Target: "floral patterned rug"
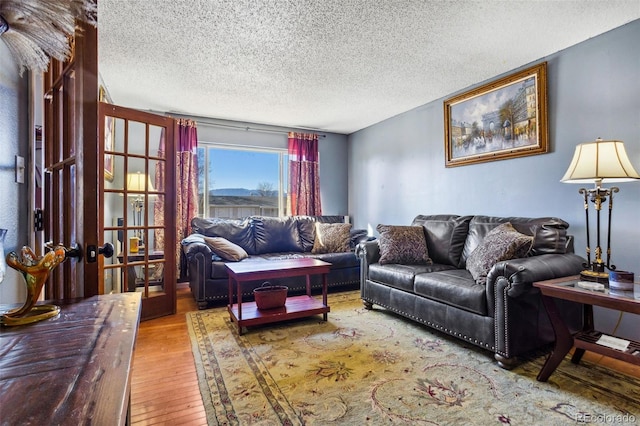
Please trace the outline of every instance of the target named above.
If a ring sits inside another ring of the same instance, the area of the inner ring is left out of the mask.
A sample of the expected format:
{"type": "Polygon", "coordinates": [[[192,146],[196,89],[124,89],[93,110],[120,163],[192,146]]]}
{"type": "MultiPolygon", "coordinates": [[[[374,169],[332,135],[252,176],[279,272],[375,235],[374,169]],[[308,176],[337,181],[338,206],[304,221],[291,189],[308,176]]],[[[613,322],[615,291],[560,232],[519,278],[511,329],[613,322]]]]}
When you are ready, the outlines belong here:
{"type": "Polygon", "coordinates": [[[341,424],[356,425],[406,424],[417,425],[482,425],[501,424],[524,425],[559,425],[581,423],[633,424],[640,422],[640,380],[585,362],[575,366],[567,358],[545,384],[535,380],[545,356],[530,360],[510,371],[499,368],[491,354],[378,308],[368,311],[364,309],[358,292],[329,294],[330,312],[326,323],[320,316],[250,328],[240,337],[235,323],[231,323],[225,307],[188,313],[187,318],[202,396],[210,425],[305,425],[341,424]]]}

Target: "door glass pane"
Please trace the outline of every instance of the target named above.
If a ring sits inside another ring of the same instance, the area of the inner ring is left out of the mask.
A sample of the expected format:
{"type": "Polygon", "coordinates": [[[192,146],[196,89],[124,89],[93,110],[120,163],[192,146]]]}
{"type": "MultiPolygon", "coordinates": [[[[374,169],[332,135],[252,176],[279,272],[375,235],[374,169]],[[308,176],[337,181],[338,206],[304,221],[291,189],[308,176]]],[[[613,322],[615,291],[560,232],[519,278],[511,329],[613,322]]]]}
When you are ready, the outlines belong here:
{"type": "Polygon", "coordinates": [[[111,189],[124,190],[124,156],[117,154],[105,154],[104,157],[105,174],[104,185],[105,189],[111,189]]]}
{"type": "Polygon", "coordinates": [[[165,158],[164,139],[164,135],[163,128],[161,127],[150,125],[149,128],[149,156],[152,157],[165,158]]]}
{"type": "MultiPolygon", "coordinates": [[[[122,268],[105,268],[103,273],[104,277],[104,294],[118,293],[122,292],[121,279],[122,281],[122,268]]],[[[114,258],[117,259],[115,256],[114,254],[114,258]]]]}
{"type": "MultiPolygon", "coordinates": [[[[74,73],[72,73],[65,78],[65,99],[67,110],[67,123],[76,123],[76,114],[75,107],[76,103],[75,92],[75,82],[74,73]]],[[[64,150],[69,153],[66,157],[74,156],[76,152],[76,143],[75,126],[69,124],[64,131],[65,137],[63,140],[63,144],[65,145],[64,150]]]]}
{"type": "Polygon", "coordinates": [[[114,130],[113,143],[113,152],[125,153],[125,120],[120,118],[114,118],[115,123],[110,127],[114,130]]]}
{"type": "Polygon", "coordinates": [[[129,121],[128,132],[129,130],[128,139],[128,154],[142,155],[142,156],[146,155],[147,138],[146,131],[147,126],[143,123],[138,122],[134,121],[129,121]]]}

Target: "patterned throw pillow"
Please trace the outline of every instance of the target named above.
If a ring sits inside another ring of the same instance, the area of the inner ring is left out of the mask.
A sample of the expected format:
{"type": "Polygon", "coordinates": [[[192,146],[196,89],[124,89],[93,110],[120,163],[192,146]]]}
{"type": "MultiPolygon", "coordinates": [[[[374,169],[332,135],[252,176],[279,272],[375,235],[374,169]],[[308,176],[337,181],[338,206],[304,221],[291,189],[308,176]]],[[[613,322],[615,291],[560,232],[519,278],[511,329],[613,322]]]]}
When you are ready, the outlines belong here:
{"type": "Polygon", "coordinates": [[[210,247],[213,252],[224,260],[238,262],[248,257],[247,252],[241,247],[221,237],[204,237],[206,244],[210,247]]]}
{"type": "Polygon", "coordinates": [[[315,222],[315,235],[314,244],[311,252],[315,254],[350,252],[350,232],[352,225],[345,223],[325,223],[315,222]]]}
{"type": "Polygon", "coordinates": [[[517,258],[525,257],[533,245],[533,237],[520,233],[514,228],[510,222],[506,222],[489,231],[485,237],[469,256],[466,263],[466,268],[472,275],[478,284],[485,284],[488,272],[497,262],[517,258]]]}
{"type": "Polygon", "coordinates": [[[429,257],[424,232],[422,226],[401,226],[385,225],[379,224],[376,229],[380,233],[379,244],[381,255],[379,261],[380,264],[431,264],[432,262],[429,257]]]}

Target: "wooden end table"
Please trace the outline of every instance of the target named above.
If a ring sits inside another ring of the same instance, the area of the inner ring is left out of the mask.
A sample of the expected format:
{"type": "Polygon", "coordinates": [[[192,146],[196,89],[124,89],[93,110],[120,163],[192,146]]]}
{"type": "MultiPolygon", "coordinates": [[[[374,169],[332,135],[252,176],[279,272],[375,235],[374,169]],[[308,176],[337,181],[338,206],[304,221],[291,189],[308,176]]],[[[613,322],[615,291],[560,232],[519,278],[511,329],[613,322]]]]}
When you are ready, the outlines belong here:
{"type": "Polygon", "coordinates": [[[327,314],[330,310],[327,301],[327,280],[326,276],[330,271],[330,263],[311,258],[256,261],[249,261],[226,264],[229,278],[229,302],[228,309],[232,321],[236,321],[238,326],[238,333],[242,335],[242,327],[276,322],[319,314],[323,314],[323,320],[327,321],[327,314]],[[247,281],[277,279],[297,276],[306,276],[306,295],[287,297],[285,307],[265,310],[259,310],[254,302],[242,302],[242,283],[247,281]],[[310,275],[322,274],[322,301],[312,297],[311,290],[310,275]],[[233,284],[235,280],[236,286],[236,304],[233,303],[233,284]]]}
{"type": "Polygon", "coordinates": [[[538,375],[537,380],[545,383],[572,347],[576,348],[571,361],[577,365],[586,350],[628,362],[640,366],[640,342],[631,341],[625,350],[619,350],[596,343],[604,333],[594,330],[593,311],[593,306],[599,306],[620,311],[640,314],[640,300],[634,299],[633,292],[610,292],[608,288],[603,291],[588,290],[577,287],[579,276],[574,276],[532,283],[533,286],[539,288],[542,294],[542,300],[552,324],[556,338],[554,349],[538,375]],[[583,330],[572,336],[564,322],[556,305],[554,299],[559,299],[582,303],[584,308],[583,330]]]}

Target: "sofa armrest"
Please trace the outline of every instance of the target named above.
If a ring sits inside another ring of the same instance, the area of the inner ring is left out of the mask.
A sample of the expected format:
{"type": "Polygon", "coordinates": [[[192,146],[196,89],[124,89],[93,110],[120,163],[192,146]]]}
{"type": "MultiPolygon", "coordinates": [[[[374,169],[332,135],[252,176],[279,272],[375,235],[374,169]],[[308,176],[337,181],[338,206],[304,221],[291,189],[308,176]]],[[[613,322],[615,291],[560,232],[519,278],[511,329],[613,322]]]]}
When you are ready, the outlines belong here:
{"type": "Polygon", "coordinates": [[[211,259],[213,252],[209,246],[203,241],[192,241],[186,243],[183,241],[182,245],[182,249],[187,259],[187,261],[191,261],[196,254],[201,253],[207,258],[211,259]]]}
{"type": "MultiPolygon", "coordinates": [[[[571,253],[565,254],[547,254],[499,262],[491,269],[487,277],[487,302],[495,322],[495,351],[498,360],[508,365],[507,360],[541,345],[553,341],[553,335],[546,312],[543,308],[539,290],[532,286],[533,282],[576,275],[583,269],[584,258],[571,253]]],[[[567,306],[571,324],[581,322],[581,305],[567,306]]]]}
{"type": "Polygon", "coordinates": [[[380,256],[380,252],[379,245],[377,240],[370,240],[368,241],[360,242],[356,247],[355,252],[356,256],[360,259],[363,266],[375,263],[379,260],[380,256]]]}
{"type": "Polygon", "coordinates": [[[495,283],[501,278],[505,278],[509,284],[505,287],[506,295],[510,297],[517,297],[528,292],[532,287],[532,283],[534,282],[576,275],[580,273],[584,268],[585,259],[573,253],[567,253],[565,254],[547,254],[524,258],[514,259],[497,263],[489,272],[487,276],[487,288],[488,296],[493,298],[495,283]]]}

